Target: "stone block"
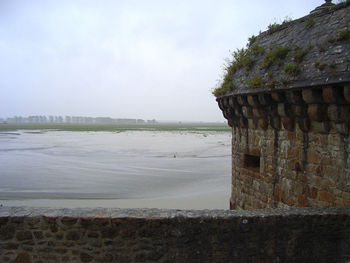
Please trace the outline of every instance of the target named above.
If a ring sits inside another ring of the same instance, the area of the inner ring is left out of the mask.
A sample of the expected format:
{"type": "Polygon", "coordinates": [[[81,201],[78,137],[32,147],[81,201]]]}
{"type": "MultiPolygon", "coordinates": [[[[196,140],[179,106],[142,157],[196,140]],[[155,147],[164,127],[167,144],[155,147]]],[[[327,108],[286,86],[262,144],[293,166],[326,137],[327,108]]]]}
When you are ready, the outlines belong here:
{"type": "Polygon", "coordinates": [[[289,141],[294,141],[295,139],[295,132],[287,132],[287,137],[289,141]]]}
{"type": "Polygon", "coordinates": [[[73,230],[66,233],[66,240],[75,241],[79,240],[80,238],[80,233],[77,231],[73,230]]]}
{"type": "Polygon", "coordinates": [[[220,101],[221,104],[223,108],[228,108],[229,106],[229,102],[227,97],[223,97],[225,98],[221,98],[220,101]]]}
{"type": "Polygon", "coordinates": [[[110,219],[105,217],[98,217],[93,219],[93,224],[100,226],[106,226],[110,224],[110,219]]]}
{"type": "Polygon", "coordinates": [[[266,118],[267,116],[267,115],[266,111],[262,108],[253,108],[253,116],[256,118],[266,118]]]}
{"type": "Polygon", "coordinates": [[[344,200],[341,198],[336,198],[335,201],[334,205],[337,207],[343,207],[344,205],[344,200]]]}
{"type": "Polygon", "coordinates": [[[308,132],[310,129],[310,120],[307,118],[297,118],[297,121],[299,129],[304,132],[308,132]]]}
{"type": "Polygon", "coordinates": [[[350,207],[350,200],[347,200],[343,199],[343,203],[345,207],[350,207]]]}
{"type": "Polygon", "coordinates": [[[302,98],[302,94],[301,91],[288,91],[290,92],[286,92],[286,96],[287,100],[290,104],[302,104],[304,102],[302,98]]]}
{"type": "Polygon", "coordinates": [[[325,87],[322,89],[322,93],[324,102],[329,103],[345,104],[344,92],[343,87],[339,86],[337,87],[327,86],[329,87],[325,87]]]}
{"type": "Polygon", "coordinates": [[[57,219],[57,217],[51,217],[43,216],[44,221],[49,224],[55,224],[57,219]]]}
{"type": "Polygon", "coordinates": [[[249,105],[247,100],[247,96],[242,95],[238,95],[240,96],[237,96],[237,100],[238,104],[240,104],[242,106],[247,106],[249,105]]]}
{"type": "Polygon", "coordinates": [[[295,123],[294,118],[284,117],[283,116],[282,121],[283,127],[288,131],[294,131],[295,123]]]}
{"type": "Polygon", "coordinates": [[[335,122],[345,122],[349,120],[350,118],[350,113],[349,106],[345,105],[342,105],[332,104],[328,106],[328,110],[327,111],[329,120],[331,120],[335,122]]]}
{"type": "Polygon", "coordinates": [[[276,102],[285,102],[286,100],[285,94],[282,92],[272,92],[271,94],[271,98],[276,102]]]}
{"type": "Polygon", "coordinates": [[[225,108],[223,103],[223,99],[219,99],[217,100],[218,104],[218,105],[221,111],[223,111],[225,108]]]}
{"type": "Polygon", "coordinates": [[[307,176],[303,173],[298,172],[297,174],[296,172],[296,178],[295,176],[296,181],[298,181],[304,183],[304,184],[307,183],[308,179],[307,181],[307,176]]]}
{"type": "Polygon", "coordinates": [[[11,262],[13,263],[32,263],[31,259],[28,253],[24,252],[20,253],[19,253],[15,259],[15,260],[11,262]]]}
{"type": "Polygon", "coordinates": [[[271,104],[265,107],[266,112],[269,117],[279,117],[278,112],[278,104],[274,103],[275,104],[271,104]]]}
{"type": "Polygon", "coordinates": [[[241,117],[240,119],[239,117],[239,127],[242,128],[247,128],[248,126],[248,122],[246,118],[245,117],[241,117]]]}
{"type": "Polygon", "coordinates": [[[341,134],[344,135],[348,135],[349,133],[349,123],[336,123],[335,126],[336,131],[341,134]]]}
{"type": "Polygon", "coordinates": [[[321,190],[319,191],[318,192],[318,196],[319,200],[324,201],[329,203],[333,203],[335,201],[335,197],[333,193],[328,192],[321,190]]]}
{"type": "Polygon", "coordinates": [[[19,241],[32,240],[33,238],[33,236],[31,232],[29,231],[20,231],[16,233],[16,239],[19,241]]]}
{"type": "Polygon", "coordinates": [[[18,243],[6,243],[2,245],[2,248],[6,250],[13,250],[18,249],[19,245],[18,243]]]}
{"type": "Polygon", "coordinates": [[[274,129],[279,130],[281,129],[281,121],[280,117],[276,116],[278,117],[271,117],[269,118],[271,127],[274,129]]]}
{"type": "Polygon", "coordinates": [[[319,189],[315,187],[311,187],[311,189],[309,197],[313,199],[317,198],[318,193],[319,189]]]}
{"type": "Polygon", "coordinates": [[[101,237],[104,239],[112,239],[118,236],[119,232],[120,231],[116,228],[107,227],[109,228],[105,228],[101,230],[101,237]]]}
{"type": "Polygon", "coordinates": [[[313,132],[326,134],[329,133],[330,129],[330,123],[326,121],[321,122],[315,121],[311,121],[310,126],[310,128],[313,132]]]}
{"type": "Polygon", "coordinates": [[[328,120],[327,115],[327,106],[323,104],[312,104],[308,105],[307,113],[310,120],[319,121],[324,121],[328,120]]]}
{"type": "Polygon", "coordinates": [[[260,104],[263,105],[270,105],[273,101],[271,95],[267,93],[261,93],[259,94],[258,95],[258,99],[260,104]]]}
{"type": "Polygon", "coordinates": [[[42,231],[35,231],[33,232],[35,239],[40,240],[44,238],[44,235],[42,231]]]}
{"type": "Polygon", "coordinates": [[[292,105],[292,109],[291,109],[293,113],[292,114],[297,117],[305,118],[307,115],[307,106],[305,105],[292,105]]]}
{"type": "Polygon", "coordinates": [[[232,96],[230,96],[228,100],[228,103],[231,108],[235,109],[235,108],[239,107],[239,103],[237,101],[236,97],[232,96]]]}
{"type": "Polygon", "coordinates": [[[305,102],[309,104],[322,103],[323,103],[322,90],[320,89],[303,89],[302,92],[302,97],[305,102]]]}
{"type": "Polygon", "coordinates": [[[292,110],[290,105],[286,103],[278,103],[277,109],[278,113],[279,116],[282,117],[291,117],[292,115],[292,110]]]}
{"type": "Polygon", "coordinates": [[[257,95],[248,95],[247,98],[248,104],[253,107],[260,107],[261,105],[261,104],[257,95]]]}
{"type": "Polygon", "coordinates": [[[321,188],[325,190],[329,190],[334,187],[335,187],[334,182],[328,178],[323,178],[321,181],[321,183],[320,188],[321,188]]]}
{"type": "Polygon", "coordinates": [[[308,207],[308,200],[307,196],[303,194],[299,194],[298,196],[297,207],[308,207]]]}
{"type": "Polygon", "coordinates": [[[260,129],[265,130],[268,128],[268,123],[267,119],[263,118],[259,118],[258,121],[257,125],[260,129]]]}
{"type": "Polygon", "coordinates": [[[244,117],[248,118],[252,118],[253,116],[253,114],[252,107],[246,106],[242,106],[242,112],[244,117]]]}
{"type": "Polygon", "coordinates": [[[61,223],[64,225],[68,226],[72,226],[76,224],[77,222],[77,218],[67,217],[62,217],[61,219],[61,223]]]}
{"type": "MultiPolygon", "coordinates": [[[[299,159],[300,149],[299,147],[290,147],[288,151],[288,158],[290,159],[294,159],[298,160],[299,159]]],[[[301,167],[301,166],[298,162],[298,167],[302,168],[301,167]]],[[[297,169],[297,167],[293,167],[296,169],[297,169]]]]}
{"type": "Polygon", "coordinates": [[[346,84],[344,87],[344,97],[346,101],[346,102],[350,103],[350,84],[346,84]]]}

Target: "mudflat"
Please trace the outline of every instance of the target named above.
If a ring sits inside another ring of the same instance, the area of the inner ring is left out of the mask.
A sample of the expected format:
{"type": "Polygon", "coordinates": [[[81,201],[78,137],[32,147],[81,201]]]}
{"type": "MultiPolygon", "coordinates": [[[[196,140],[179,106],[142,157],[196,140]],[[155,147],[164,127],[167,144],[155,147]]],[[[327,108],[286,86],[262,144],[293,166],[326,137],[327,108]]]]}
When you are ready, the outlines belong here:
{"type": "Polygon", "coordinates": [[[44,129],[28,129],[4,130],[0,132],[0,203],[5,206],[16,205],[61,207],[106,207],[204,209],[227,209],[229,205],[231,158],[231,133],[224,129],[207,129],[203,126],[197,129],[131,129],[107,131],[75,131],[44,129]]]}

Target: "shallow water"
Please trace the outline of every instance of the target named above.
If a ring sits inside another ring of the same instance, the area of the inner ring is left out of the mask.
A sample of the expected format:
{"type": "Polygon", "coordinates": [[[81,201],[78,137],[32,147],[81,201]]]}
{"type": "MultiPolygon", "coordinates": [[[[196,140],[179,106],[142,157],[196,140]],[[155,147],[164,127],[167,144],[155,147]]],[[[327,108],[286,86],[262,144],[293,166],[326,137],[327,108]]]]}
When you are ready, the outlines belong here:
{"type": "Polygon", "coordinates": [[[75,207],[82,206],[121,207],[144,207],[198,209],[228,209],[230,190],[230,141],[231,135],[227,132],[184,132],[130,131],[117,133],[109,132],[81,132],[43,131],[27,131],[5,132],[0,133],[0,204],[7,205],[53,206],[75,207]]]}

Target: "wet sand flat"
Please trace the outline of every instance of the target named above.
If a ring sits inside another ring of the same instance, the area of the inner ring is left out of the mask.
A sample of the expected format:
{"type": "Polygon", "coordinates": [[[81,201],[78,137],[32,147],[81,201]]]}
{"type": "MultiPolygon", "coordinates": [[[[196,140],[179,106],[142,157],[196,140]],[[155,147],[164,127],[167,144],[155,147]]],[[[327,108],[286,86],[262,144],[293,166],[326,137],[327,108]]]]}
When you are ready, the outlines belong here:
{"type": "Polygon", "coordinates": [[[230,189],[230,171],[231,167],[230,146],[231,136],[229,132],[201,131],[196,132],[184,131],[136,131],[114,132],[82,132],[35,130],[20,130],[15,132],[1,132],[0,137],[0,202],[4,205],[19,205],[65,207],[85,207],[89,206],[114,207],[143,207],[197,209],[228,209],[230,189]]]}

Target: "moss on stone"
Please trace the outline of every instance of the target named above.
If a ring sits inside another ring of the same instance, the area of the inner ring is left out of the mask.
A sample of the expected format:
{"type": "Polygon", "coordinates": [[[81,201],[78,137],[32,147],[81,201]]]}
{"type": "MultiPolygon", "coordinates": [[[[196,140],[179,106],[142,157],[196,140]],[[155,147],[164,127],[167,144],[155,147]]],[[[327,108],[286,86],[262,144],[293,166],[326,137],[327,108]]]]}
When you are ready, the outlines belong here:
{"type": "Polygon", "coordinates": [[[305,56],[306,56],[308,52],[311,47],[307,47],[306,49],[301,48],[297,46],[294,50],[292,54],[292,56],[294,60],[297,64],[300,64],[303,60],[305,56]]]}
{"type": "Polygon", "coordinates": [[[287,64],[286,66],[285,64],[284,71],[287,75],[294,76],[298,75],[300,72],[299,67],[298,69],[298,65],[294,64],[287,64]]]}
{"type": "Polygon", "coordinates": [[[290,50],[290,48],[286,46],[272,46],[271,48],[270,46],[270,51],[266,52],[262,63],[262,67],[264,68],[268,68],[275,64],[281,65],[283,61],[286,57],[288,54],[290,50]]]}
{"type": "Polygon", "coordinates": [[[264,82],[261,76],[259,75],[258,75],[253,78],[249,80],[246,80],[246,82],[250,87],[255,88],[262,87],[264,86],[264,82]]]}
{"type": "Polygon", "coordinates": [[[313,18],[313,17],[310,16],[306,21],[306,27],[308,28],[312,28],[314,26],[315,22],[313,18]]]}
{"type": "Polygon", "coordinates": [[[337,41],[345,41],[350,39],[350,31],[349,27],[346,27],[346,29],[338,31],[337,32],[337,41]]]}
{"type": "Polygon", "coordinates": [[[321,71],[323,71],[327,65],[326,63],[321,63],[323,62],[316,61],[315,64],[315,68],[316,68],[321,71]]]}

